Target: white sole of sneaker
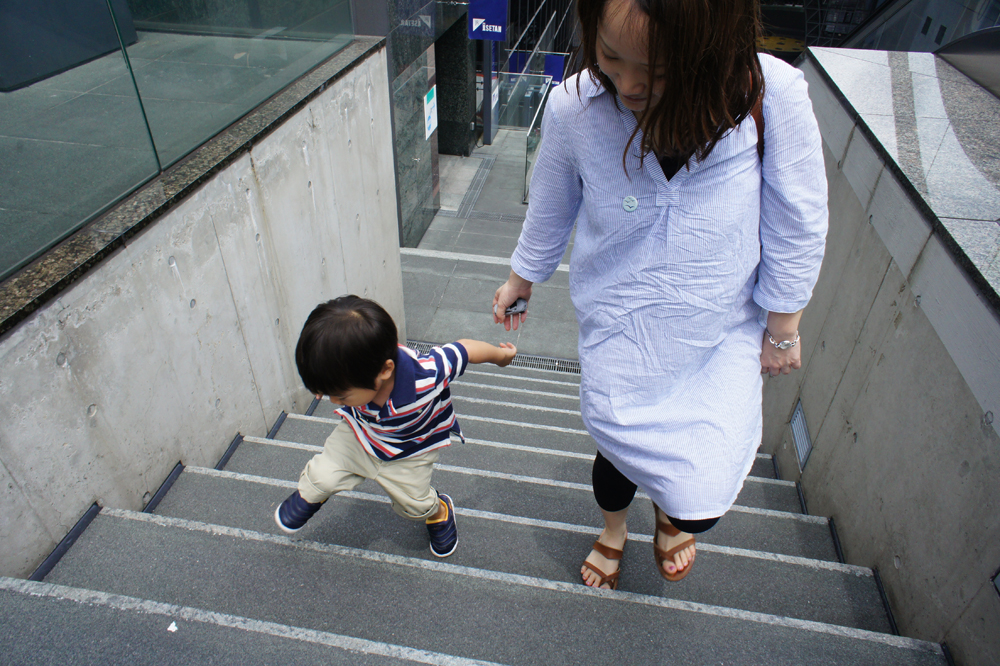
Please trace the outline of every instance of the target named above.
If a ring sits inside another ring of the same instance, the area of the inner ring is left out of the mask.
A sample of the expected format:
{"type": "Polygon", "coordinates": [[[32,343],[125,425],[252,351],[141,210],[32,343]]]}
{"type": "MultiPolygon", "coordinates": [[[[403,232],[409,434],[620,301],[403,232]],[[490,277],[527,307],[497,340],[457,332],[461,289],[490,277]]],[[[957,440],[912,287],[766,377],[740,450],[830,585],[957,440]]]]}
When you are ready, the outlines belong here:
{"type": "Polygon", "coordinates": [[[455,524],[456,534],[456,540],[449,551],[445,553],[439,553],[435,551],[433,545],[430,545],[430,551],[435,557],[444,558],[449,556],[454,552],[457,547],[457,515],[454,509],[454,504],[450,501],[450,497],[446,496],[444,497],[448,497],[448,507],[455,524]]]}
{"type": "Polygon", "coordinates": [[[283,525],[280,519],[279,514],[280,509],[282,505],[279,503],[278,507],[275,509],[274,516],[275,522],[280,529],[284,532],[288,534],[293,534],[299,531],[302,528],[290,529],[283,525]]]}
{"type": "Polygon", "coordinates": [[[443,554],[439,553],[434,550],[433,546],[430,547],[430,552],[437,557],[444,558],[449,556],[456,550],[457,546],[457,538],[452,547],[448,552],[443,554]]]}

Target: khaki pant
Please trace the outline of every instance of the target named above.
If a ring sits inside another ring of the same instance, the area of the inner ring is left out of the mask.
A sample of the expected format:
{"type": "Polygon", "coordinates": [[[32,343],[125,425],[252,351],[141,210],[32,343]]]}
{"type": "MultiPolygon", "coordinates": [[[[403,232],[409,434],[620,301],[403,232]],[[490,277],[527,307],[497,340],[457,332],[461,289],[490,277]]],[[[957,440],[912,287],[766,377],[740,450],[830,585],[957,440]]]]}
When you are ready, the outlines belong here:
{"type": "Polygon", "coordinates": [[[392,509],[402,517],[412,520],[424,520],[437,512],[440,504],[436,490],[429,484],[433,467],[439,456],[438,450],[395,461],[383,461],[368,454],[346,422],[341,422],[327,439],[323,451],[312,458],[301,473],[298,488],[300,495],[309,503],[323,502],[333,494],[354,489],[366,479],[372,479],[384,489],[392,501],[392,509]]]}

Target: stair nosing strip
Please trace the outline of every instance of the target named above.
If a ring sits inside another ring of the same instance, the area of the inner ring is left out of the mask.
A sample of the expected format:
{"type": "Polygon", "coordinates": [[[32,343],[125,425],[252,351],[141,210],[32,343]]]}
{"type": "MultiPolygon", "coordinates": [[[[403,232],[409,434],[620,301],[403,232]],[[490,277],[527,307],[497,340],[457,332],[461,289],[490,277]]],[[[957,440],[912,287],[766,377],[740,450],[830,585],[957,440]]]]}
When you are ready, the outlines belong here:
{"type": "MultiPolygon", "coordinates": [[[[465,444],[476,445],[544,455],[550,455],[567,458],[584,460],[592,462],[595,455],[569,451],[536,447],[471,438],[466,438],[465,444]]],[[[302,443],[285,440],[278,440],[248,436],[243,438],[245,442],[266,445],[272,445],[289,448],[318,452],[322,450],[323,446],[302,443]]]]}
{"type": "Polygon", "coordinates": [[[348,650],[373,655],[406,660],[437,666],[503,666],[497,663],[471,659],[322,631],[298,627],[187,606],[176,605],[119,594],[55,584],[0,577],[0,589],[36,597],[44,597],[68,601],[82,605],[94,605],[129,612],[158,615],[172,619],[213,625],[348,650]]]}
{"type": "MultiPolygon", "coordinates": [[[[437,259],[508,266],[510,265],[510,257],[496,257],[488,255],[481,255],[435,250],[412,248],[400,248],[400,254],[403,256],[412,256],[437,259]]],[[[559,272],[569,272],[569,265],[561,263],[555,270],[559,272]]],[[[407,272],[404,266],[403,271],[407,272]]]]}
{"type": "Polygon", "coordinates": [[[286,440],[281,440],[246,436],[243,441],[247,443],[267,445],[313,452],[319,452],[323,450],[322,446],[308,444],[286,440]]]}
{"type": "MultiPolygon", "coordinates": [[[[716,545],[699,542],[698,547],[709,551],[751,558],[778,561],[796,565],[868,576],[872,575],[871,569],[838,562],[716,545]]],[[[460,507],[456,507],[456,514],[478,517],[488,520],[533,526],[564,531],[600,535],[601,528],[510,515],[460,507]]],[[[297,482],[202,467],[188,466],[185,471],[200,475],[248,482],[289,489],[297,489],[297,482]]],[[[391,501],[384,496],[358,491],[345,491],[338,494],[349,498],[387,504],[391,501]]],[[[642,542],[652,542],[652,536],[635,533],[628,538],[642,542]]]]}
{"type": "Polygon", "coordinates": [[[543,455],[552,455],[561,457],[586,460],[592,462],[595,456],[592,454],[581,453],[556,449],[550,449],[542,447],[537,447],[472,438],[466,438],[466,444],[470,444],[524,452],[529,453],[535,453],[543,455]]]}
{"type": "MultiPolygon", "coordinates": [[[[568,434],[575,434],[589,436],[586,430],[573,429],[556,426],[551,426],[524,422],[512,421],[475,416],[466,414],[458,416],[459,421],[464,420],[469,420],[476,421],[527,428],[540,429],[555,432],[560,432],[568,434]]],[[[289,414],[287,419],[300,420],[332,424],[339,424],[340,419],[334,419],[323,417],[309,416],[289,414]]]]}
{"type": "MultiPolygon", "coordinates": [[[[590,491],[592,486],[585,484],[521,475],[436,463],[437,469],[454,473],[513,481],[548,486],[590,491]]],[[[531,452],[592,461],[595,456],[591,455],[526,447],[519,445],[468,439],[466,443],[531,452]]],[[[322,446],[289,441],[254,437],[244,437],[244,442],[274,446],[318,453],[324,450],[322,446]]],[[[745,482],[758,483],[765,485],[776,485],[782,487],[796,487],[794,482],[747,475],[745,482]]],[[[649,499],[645,493],[640,492],[636,496],[649,499]]],[[[823,519],[824,524],[829,522],[823,519]]]]}
{"type": "MultiPolygon", "coordinates": [[[[547,397],[579,401],[579,394],[566,394],[538,391],[516,387],[500,386],[462,381],[460,381],[451,385],[452,389],[463,389],[467,387],[481,388],[499,391],[513,392],[527,394],[536,396],[547,397]]],[[[455,397],[463,397],[459,395],[455,397]]]]}
{"type": "MultiPolygon", "coordinates": [[[[537,454],[592,461],[595,456],[591,454],[541,447],[537,447],[472,438],[466,438],[465,443],[469,444],[537,454]]],[[[273,445],[310,451],[318,451],[323,447],[285,440],[280,440],[246,436],[242,441],[265,445],[273,445]]],[[[777,480],[766,477],[747,476],[747,480],[761,480],[766,483],[777,480]]],[[[768,454],[757,453],[756,458],[762,460],[770,460],[773,458],[768,454]]],[[[787,482],[793,486],[795,482],[787,482]]]]}
{"type": "MultiPolygon", "coordinates": [[[[514,474],[450,465],[435,462],[434,469],[469,476],[475,476],[485,478],[492,478],[523,483],[591,492],[592,486],[587,484],[514,474]]],[[[640,491],[636,496],[643,496],[640,491]]]]}
{"type": "Polygon", "coordinates": [[[286,420],[296,420],[314,422],[332,424],[339,424],[340,420],[339,418],[335,419],[324,417],[318,417],[313,415],[307,416],[303,414],[288,414],[286,420]]]}
{"type": "Polygon", "coordinates": [[[611,599],[617,601],[745,621],[883,644],[895,647],[944,655],[939,644],[905,637],[819,622],[636,593],[599,589],[585,585],[493,571],[336,545],[289,538],[255,531],[125,510],[103,508],[101,514],[111,517],[266,543],[382,563],[440,572],[496,582],[577,595],[611,599]]]}
{"type": "MultiPolygon", "coordinates": [[[[521,376],[513,374],[504,374],[497,372],[490,372],[473,369],[470,368],[463,373],[463,377],[471,375],[497,377],[497,376],[522,381],[545,383],[575,387],[579,390],[580,382],[569,382],[533,377],[521,376]]],[[[543,369],[532,369],[532,371],[558,373],[564,375],[567,373],[543,369]]]]}
{"type": "MultiPolygon", "coordinates": [[[[461,395],[454,395],[453,402],[460,403],[465,402],[475,404],[485,404],[493,406],[508,407],[523,409],[530,411],[536,411],[574,416],[581,416],[580,410],[569,410],[538,405],[519,403],[515,403],[463,396],[461,395]]],[[[458,418],[464,418],[461,414],[458,418]]]]}

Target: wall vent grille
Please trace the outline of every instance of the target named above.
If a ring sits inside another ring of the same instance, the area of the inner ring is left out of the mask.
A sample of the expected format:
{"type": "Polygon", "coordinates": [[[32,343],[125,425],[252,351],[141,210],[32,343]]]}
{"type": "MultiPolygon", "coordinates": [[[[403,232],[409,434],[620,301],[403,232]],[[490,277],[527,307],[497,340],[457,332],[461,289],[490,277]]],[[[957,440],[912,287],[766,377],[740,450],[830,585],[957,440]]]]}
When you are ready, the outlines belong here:
{"type": "Polygon", "coordinates": [[[812,445],[801,400],[797,404],[790,423],[797,454],[800,470],[803,470],[811,452],[812,445]]]}

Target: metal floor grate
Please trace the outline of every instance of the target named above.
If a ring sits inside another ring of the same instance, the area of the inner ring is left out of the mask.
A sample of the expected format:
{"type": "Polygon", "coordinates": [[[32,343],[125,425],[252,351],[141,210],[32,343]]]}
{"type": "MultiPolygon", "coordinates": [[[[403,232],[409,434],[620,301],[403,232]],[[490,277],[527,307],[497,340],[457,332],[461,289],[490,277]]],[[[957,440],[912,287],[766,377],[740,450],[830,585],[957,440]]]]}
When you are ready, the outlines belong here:
{"type": "Polygon", "coordinates": [[[496,155],[481,155],[482,161],[469,187],[457,212],[457,217],[461,217],[468,218],[481,192],[492,167],[496,159],[496,155]]]}
{"type": "MultiPolygon", "coordinates": [[[[580,375],[580,363],[575,360],[560,359],[522,354],[518,354],[509,367],[517,367],[570,373],[580,375]]],[[[440,344],[421,341],[407,341],[406,346],[420,353],[427,353],[431,348],[440,344]]]]}

